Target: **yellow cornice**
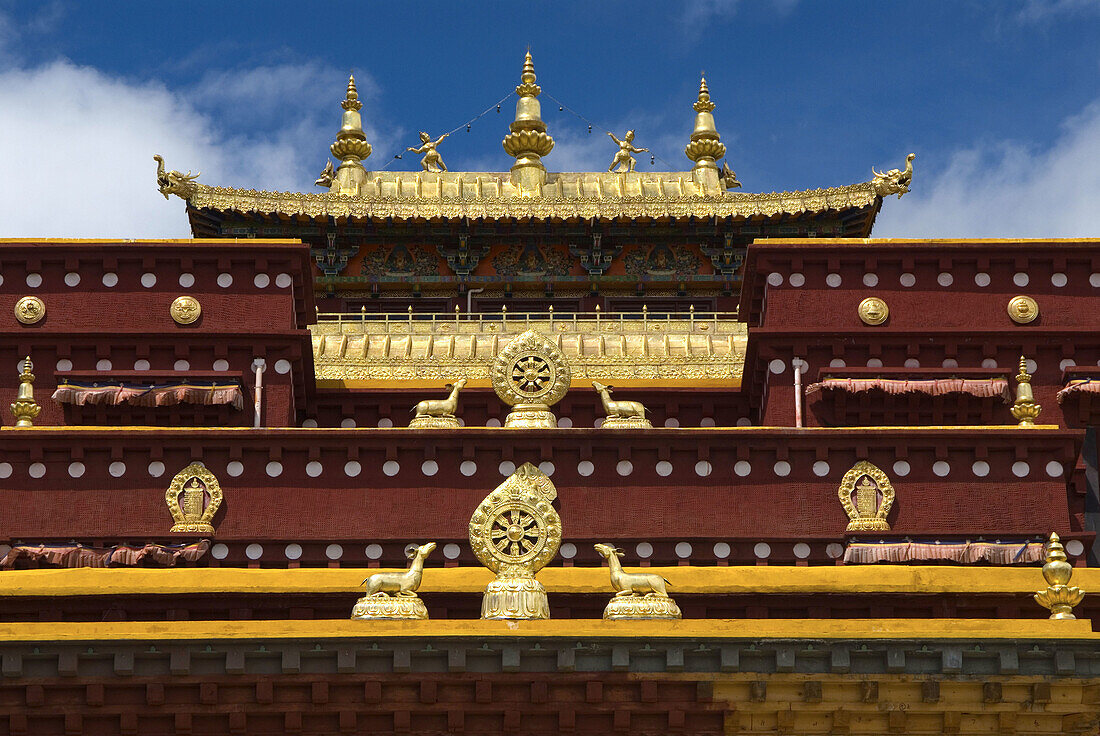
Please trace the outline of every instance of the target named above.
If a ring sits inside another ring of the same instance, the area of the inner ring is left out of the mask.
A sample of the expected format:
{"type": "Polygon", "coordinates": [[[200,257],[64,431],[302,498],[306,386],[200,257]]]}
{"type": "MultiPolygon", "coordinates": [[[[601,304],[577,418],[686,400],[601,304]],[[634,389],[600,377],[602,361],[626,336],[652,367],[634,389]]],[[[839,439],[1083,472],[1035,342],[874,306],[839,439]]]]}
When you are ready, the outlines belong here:
{"type": "Polygon", "coordinates": [[[0,641],[19,642],[174,640],[226,640],[317,639],[434,637],[490,639],[495,638],[510,639],[532,637],[626,637],[634,639],[670,638],[675,639],[721,638],[736,639],[914,639],[977,640],[1008,639],[1100,640],[1087,620],[1064,621],[997,619],[731,619],[663,621],[612,621],[581,619],[530,621],[470,620],[383,621],[315,620],[96,622],[34,622],[0,623],[0,641]]]}
{"type": "MultiPolygon", "coordinates": [[[[1026,595],[1047,587],[1040,568],[943,567],[939,566],[749,566],[709,567],[677,566],[645,568],[670,580],[671,594],[893,594],[927,595],[931,594],[1026,595]]],[[[356,595],[366,574],[401,571],[375,568],[303,568],[295,569],[183,568],[161,569],[80,568],[0,571],[0,598],[102,595],[182,595],[218,593],[281,594],[307,593],[356,595]]],[[[606,567],[546,567],[537,576],[550,593],[612,593],[606,567]]],[[[424,572],[421,594],[481,592],[494,575],[481,567],[428,568],[424,572]]],[[[1100,595],[1100,568],[1074,568],[1073,584],[1100,595]]]]}

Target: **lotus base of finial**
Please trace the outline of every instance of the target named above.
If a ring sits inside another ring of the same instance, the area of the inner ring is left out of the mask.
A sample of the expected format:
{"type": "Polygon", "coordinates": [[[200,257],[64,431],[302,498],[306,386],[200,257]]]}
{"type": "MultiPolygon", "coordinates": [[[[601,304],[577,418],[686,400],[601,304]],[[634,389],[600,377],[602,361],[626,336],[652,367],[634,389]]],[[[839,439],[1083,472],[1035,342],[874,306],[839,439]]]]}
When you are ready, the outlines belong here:
{"type": "Polygon", "coordinates": [[[854,519],[847,525],[846,530],[850,532],[855,531],[890,531],[891,527],[885,519],[877,517],[871,517],[869,518],[860,518],[854,519]]]}
{"type": "Polygon", "coordinates": [[[1018,426],[1024,428],[1035,427],[1035,420],[1039,415],[1041,411],[1041,406],[1033,402],[1027,401],[1017,402],[1011,409],[1012,416],[1018,420],[1018,426]]]}
{"type": "Polygon", "coordinates": [[[651,422],[647,419],[643,417],[606,417],[600,428],[609,429],[651,428],[652,428],[651,422]]]}
{"type": "Polygon", "coordinates": [[[1045,590],[1036,593],[1034,597],[1037,602],[1051,611],[1050,619],[1059,620],[1071,620],[1077,618],[1072,612],[1072,608],[1081,603],[1085,594],[1079,587],[1062,585],[1052,585],[1045,590]]]}
{"type": "Polygon", "coordinates": [[[679,619],[683,617],[678,606],[672,598],[666,596],[648,595],[626,595],[613,597],[604,610],[603,615],[604,620],[620,620],[631,619],[638,620],[661,619],[679,619]]]}
{"type": "Polygon", "coordinates": [[[352,620],[425,620],[429,618],[427,610],[422,600],[416,596],[391,595],[384,593],[362,596],[354,606],[351,616],[352,620]]]}
{"type": "Polygon", "coordinates": [[[544,405],[532,405],[516,404],[506,417],[503,426],[507,428],[525,428],[529,429],[544,428],[557,428],[556,416],[544,405]]]}
{"type": "Polygon", "coordinates": [[[428,429],[442,429],[457,428],[461,426],[455,416],[441,416],[437,417],[431,416],[418,416],[409,421],[409,428],[428,429]]]}
{"type": "Polygon", "coordinates": [[[16,421],[14,427],[25,428],[33,426],[33,421],[39,414],[41,410],[41,406],[32,399],[18,399],[9,406],[16,421]]]}
{"type": "Polygon", "coordinates": [[[550,614],[548,600],[545,588],[533,577],[496,578],[487,586],[483,596],[481,618],[493,620],[523,620],[550,619],[550,614]]]}

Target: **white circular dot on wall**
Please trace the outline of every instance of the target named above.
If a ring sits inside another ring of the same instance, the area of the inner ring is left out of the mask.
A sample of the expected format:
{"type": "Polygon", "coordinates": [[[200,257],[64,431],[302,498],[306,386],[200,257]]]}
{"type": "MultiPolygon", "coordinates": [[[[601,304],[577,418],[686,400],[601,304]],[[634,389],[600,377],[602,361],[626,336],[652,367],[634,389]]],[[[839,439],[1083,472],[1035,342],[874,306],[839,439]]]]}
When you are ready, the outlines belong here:
{"type": "Polygon", "coordinates": [[[680,542],[675,545],[675,552],[679,558],[684,559],[690,558],[693,551],[692,545],[687,542],[680,542]]]}
{"type": "Polygon", "coordinates": [[[318,424],[317,420],[312,418],[308,418],[302,421],[301,428],[317,428],[318,424]]]}
{"type": "Polygon", "coordinates": [[[13,469],[11,463],[4,462],[0,464],[0,478],[8,478],[12,475],[13,469]]]}
{"type": "Polygon", "coordinates": [[[635,552],[641,558],[646,559],[653,555],[653,548],[651,544],[647,542],[641,542],[636,545],[635,552]]]}
{"type": "Polygon", "coordinates": [[[189,361],[181,359],[176,361],[173,367],[175,371],[190,371],[190,365],[189,361]]]}
{"type": "Polygon", "coordinates": [[[1100,288],[1100,273],[1094,273],[1090,275],[1089,281],[1090,285],[1096,288],[1100,288]]]}
{"type": "Polygon", "coordinates": [[[292,277],[286,273],[281,273],[276,276],[275,283],[278,288],[287,288],[291,286],[293,282],[292,277]]]}
{"type": "Polygon", "coordinates": [[[461,463],[459,468],[462,475],[469,477],[474,475],[477,471],[477,465],[475,461],[467,460],[461,463]]]}
{"type": "Polygon", "coordinates": [[[219,359],[214,361],[212,365],[212,369],[216,371],[229,371],[229,362],[224,359],[219,359]]]}
{"type": "Polygon", "coordinates": [[[942,367],[947,369],[958,368],[959,364],[957,359],[951,358],[947,358],[942,361],[942,367]]]}
{"type": "Polygon", "coordinates": [[[26,283],[28,287],[33,288],[38,288],[43,282],[43,278],[40,274],[36,273],[31,273],[26,276],[26,283]]]}
{"type": "Polygon", "coordinates": [[[1058,477],[1064,474],[1064,468],[1060,462],[1052,460],[1048,462],[1045,468],[1047,474],[1051,477],[1058,477]]]}
{"type": "Polygon", "coordinates": [[[1030,465],[1024,461],[1015,461],[1012,466],[1012,471],[1015,476],[1022,478],[1027,476],[1030,472],[1030,465]]]}
{"type": "Polygon", "coordinates": [[[153,461],[148,464],[147,471],[151,477],[158,478],[164,474],[165,470],[165,464],[161,461],[153,461]]]}
{"type": "Polygon", "coordinates": [[[551,461],[547,460],[539,463],[538,467],[541,472],[549,477],[553,475],[556,469],[555,464],[551,461]]]}
{"type": "Polygon", "coordinates": [[[584,477],[590,476],[594,471],[594,465],[591,461],[583,460],[578,463],[577,468],[578,474],[584,477]]]}
{"type": "Polygon", "coordinates": [[[291,364],[288,360],[284,359],[276,360],[274,367],[277,374],[284,375],[290,372],[291,368],[291,364]]]}
{"type": "Polygon", "coordinates": [[[217,543],[211,549],[211,555],[218,560],[223,560],[228,556],[229,550],[228,546],[223,543],[217,543]]]}
{"type": "Polygon", "coordinates": [[[55,366],[55,370],[61,372],[68,371],[72,370],[73,365],[71,360],[65,359],[61,359],[57,361],[55,366]]]}
{"type": "Polygon", "coordinates": [[[266,464],[265,471],[268,476],[273,478],[281,475],[283,471],[283,467],[280,461],[271,461],[266,464]]]}
{"type": "Polygon", "coordinates": [[[844,553],[844,546],[836,542],[826,545],[826,555],[833,559],[839,559],[844,553]]]}
{"type": "Polygon", "coordinates": [[[180,287],[189,288],[193,286],[195,282],[195,278],[193,274],[186,272],[180,274],[178,281],[180,287]]]}
{"type": "Polygon", "coordinates": [[[883,365],[883,361],[878,358],[870,358],[866,363],[866,367],[873,368],[881,368],[883,365]]]}
{"type": "Polygon", "coordinates": [[[390,477],[397,475],[400,471],[400,464],[394,460],[388,460],[383,463],[382,470],[384,474],[390,477]]]}
{"type": "Polygon", "coordinates": [[[792,273],[789,277],[789,282],[791,286],[796,287],[802,287],[805,283],[806,279],[803,273],[792,273]]]}
{"type": "Polygon", "coordinates": [[[0,274],[0,284],[1,286],[4,282],[4,279],[2,274],[0,274]]]}
{"type": "Polygon", "coordinates": [[[1013,277],[1013,282],[1016,286],[1021,287],[1028,286],[1030,279],[1028,274],[1023,272],[1017,272],[1013,277]]]}
{"type": "Polygon", "coordinates": [[[113,366],[112,362],[107,359],[102,359],[96,362],[96,371],[108,371],[112,370],[113,366]]]}
{"type": "Polygon", "coordinates": [[[830,467],[828,462],[819,460],[814,463],[812,467],[814,474],[822,478],[830,473],[830,467]]]}
{"type": "Polygon", "coordinates": [[[1068,281],[1067,275],[1064,273],[1057,272],[1052,274],[1051,279],[1051,284],[1057,288],[1061,288],[1067,285],[1068,281]]]}
{"type": "Polygon", "coordinates": [[[772,550],[769,544],[761,541],[754,546],[754,555],[760,559],[767,559],[770,555],[772,550]]]}
{"type": "Polygon", "coordinates": [[[377,425],[378,428],[393,428],[394,424],[392,420],[388,418],[384,417],[378,420],[377,425]]]}
{"type": "Polygon", "coordinates": [[[910,463],[904,460],[897,460],[893,465],[893,470],[896,475],[904,477],[910,473],[911,469],[910,463]]]}
{"type": "Polygon", "coordinates": [[[140,281],[141,285],[146,288],[152,288],[157,283],[157,278],[155,274],[150,272],[142,274],[140,281]]]}
{"type": "Polygon", "coordinates": [[[678,419],[674,417],[668,417],[664,422],[664,427],[669,428],[676,428],[680,427],[680,423],[678,419]]]}
{"type": "Polygon", "coordinates": [[[784,279],[781,273],[773,272],[768,275],[767,279],[767,283],[771,286],[776,287],[782,285],[784,279]]]}
{"type": "Polygon", "coordinates": [[[1036,362],[1032,359],[1026,359],[1026,366],[1027,370],[1030,374],[1034,374],[1037,370],[1038,366],[1036,362]]]}
{"type": "Polygon", "coordinates": [[[940,286],[944,287],[948,287],[952,285],[954,280],[953,275],[948,272],[941,272],[937,277],[937,282],[940,286]]]}
{"type": "Polygon", "coordinates": [[[780,477],[785,477],[789,475],[791,471],[791,465],[788,461],[780,460],[773,465],[773,472],[780,477]]]}
{"type": "Polygon", "coordinates": [[[605,421],[605,417],[599,417],[594,420],[593,424],[594,428],[601,428],[605,421]]]}
{"type": "Polygon", "coordinates": [[[110,272],[106,272],[102,277],[101,281],[103,285],[109,288],[112,288],[117,285],[119,279],[116,273],[110,272]]]}
{"type": "Polygon", "coordinates": [[[120,477],[124,475],[126,471],[126,465],[121,461],[115,461],[110,464],[108,470],[110,475],[114,477],[120,477]]]}
{"type": "Polygon", "coordinates": [[[841,358],[834,358],[829,362],[829,367],[834,368],[841,368],[846,367],[846,361],[841,358]]]}
{"type": "Polygon", "coordinates": [[[362,469],[361,463],[355,460],[350,460],[345,463],[344,468],[345,475],[349,477],[356,477],[361,473],[362,469]]]}
{"type": "Polygon", "coordinates": [[[75,461],[69,464],[68,471],[71,478],[79,478],[83,476],[85,472],[85,465],[81,462],[75,461]]]}
{"type": "Polygon", "coordinates": [[[233,276],[229,273],[222,273],[218,275],[216,282],[219,287],[224,288],[229,288],[233,283],[233,276]]]}
{"type": "Polygon", "coordinates": [[[255,275],[254,280],[254,286],[258,288],[267,288],[270,284],[270,276],[264,273],[260,273],[255,275]]]}
{"type": "Polygon", "coordinates": [[[46,471],[46,467],[43,463],[37,462],[31,464],[28,469],[28,473],[32,478],[39,479],[45,476],[46,471]]]}
{"type": "Polygon", "coordinates": [[[940,477],[946,477],[950,472],[950,464],[946,461],[941,460],[933,463],[932,469],[934,474],[940,477]]]}
{"type": "Polygon", "coordinates": [[[811,549],[809,545],[803,542],[799,542],[794,545],[792,550],[796,558],[800,559],[804,559],[808,558],[811,552],[811,549]]]}
{"type": "Polygon", "coordinates": [[[1084,553],[1084,544],[1079,540],[1069,540],[1065,546],[1065,551],[1070,555],[1076,557],[1084,553]]]}
{"type": "Polygon", "coordinates": [[[338,560],[342,557],[344,552],[343,547],[339,544],[333,543],[328,545],[325,550],[326,557],[331,560],[338,560]]]}
{"type": "Polygon", "coordinates": [[[1071,358],[1067,358],[1060,361],[1059,365],[1060,369],[1064,371],[1066,368],[1076,366],[1076,361],[1071,358]]]}
{"type": "Polygon", "coordinates": [[[263,546],[257,543],[251,543],[246,548],[245,553],[249,560],[258,560],[263,554],[263,546]]]}
{"type": "Polygon", "coordinates": [[[570,417],[559,417],[557,420],[557,427],[562,428],[573,428],[573,423],[570,417]]]}
{"type": "Polygon", "coordinates": [[[868,287],[873,287],[877,286],[879,282],[879,278],[877,274],[871,273],[864,273],[862,280],[864,285],[868,287]]]}
{"type": "Polygon", "coordinates": [[[380,558],[383,552],[383,550],[381,546],[377,544],[369,544],[364,548],[364,553],[367,558],[372,560],[380,558]]]}
{"type": "Polygon", "coordinates": [[[233,477],[238,477],[244,473],[244,465],[239,461],[230,461],[226,467],[227,474],[233,477]]]}
{"type": "Polygon", "coordinates": [[[914,274],[910,273],[904,273],[899,276],[899,283],[904,287],[908,288],[914,286],[916,282],[916,278],[914,274]]]}
{"type": "Polygon", "coordinates": [[[151,366],[150,361],[144,359],[140,359],[135,361],[133,369],[137,371],[146,371],[150,370],[151,366]]]}
{"type": "Polygon", "coordinates": [[[737,476],[742,477],[748,476],[751,472],[751,465],[749,461],[741,460],[734,463],[734,472],[737,476]]]}
{"type": "Polygon", "coordinates": [[[826,276],[826,283],[829,287],[834,288],[839,287],[842,283],[842,278],[840,274],[835,273],[831,273],[826,276]]]}
{"type": "Polygon", "coordinates": [[[422,462],[421,469],[422,474],[429,477],[433,476],[438,473],[439,467],[437,462],[433,460],[426,460],[422,462]]]}
{"type": "Polygon", "coordinates": [[[712,473],[713,467],[709,461],[705,460],[700,460],[695,465],[694,469],[697,476],[702,477],[707,477],[712,473]]]}
{"type": "Polygon", "coordinates": [[[629,460],[621,460],[616,465],[616,472],[621,476],[629,476],[633,471],[633,463],[629,460]]]}
{"type": "Polygon", "coordinates": [[[562,544],[559,550],[560,555],[565,559],[573,559],[577,553],[577,548],[575,544],[568,542],[562,544]]]}
{"type": "Polygon", "coordinates": [[[909,358],[904,361],[903,366],[907,368],[920,368],[920,361],[915,358],[909,358]]]}
{"type": "Polygon", "coordinates": [[[986,358],[981,362],[981,367],[987,369],[994,369],[998,368],[996,359],[992,358],[986,358]]]}
{"type": "Polygon", "coordinates": [[[777,374],[781,374],[786,370],[786,366],[785,362],[781,359],[776,358],[769,362],[769,369],[772,373],[777,374]]]}
{"type": "Polygon", "coordinates": [[[991,282],[991,278],[989,274],[984,272],[980,272],[974,275],[974,281],[977,286],[983,288],[988,286],[991,282]]]}
{"type": "Polygon", "coordinates": [[[486,422],[486,427],[498,428],[502,426],[500,419],[496,418],[489,418],[486,422]]]}
{"type": "Polygon", "coordinates": [[[700,421],[700,427],[716,427],[716,420],[711,417],[703,417],[700,421]]]}
{"type": "Polygon", "coordinates": [[[64,281],[65,284],[70,287],[74,287],[78,286],[81,280],[80,274],[75,272],[70,272],[65,274],[64,281]]]}
{"type": "Polygon", "coordinates": [[[284,552],[285,557],[289,560],[298,560],[302,555],[303,551],[301,545],[294,543],[285,545],[284,552]]]}
{"type": "Polygon", "coordinates": [[[461,553],[461,549],[458,544],[451,543],[445,544],[442,551],[445,558],[452,560],[458,558],[461,553]]]}
{"type": "Polygon", "coordinates": [[[713,545],[712,551],[715,557],[719,559],[727,559],[730,555],[732,550],[729,544],[725,542],[718,542],[713,545]]]}
{"type": "Polygon", "coordinates": [[[353,418],[345,418],[341,420],[340,428],[356,428],[356,423],[353,418]]]}
{"type": "Polygon", "coordinates": [[[673,465],[668,461],[662,461],[664,460],[656,462],[655,470],[658,475],[662,477],[668,477],[673,472],[673,465]]]}
{"type": "Polygon", "coordinates": [[[516,466],[514,462],[505,460],[499,463],[498,468],[499,474],[503,476],[509,476],[516,472],[516,466]]]}
{"type": "Polygon", "coordinates": [[[319,477],[323,472],[323,466],[321,462],[315,460],[307,463],[305,470],[307,476],[314,478],[319,477]]]}
{"type": "Polygon", "coordinates": [[[747,427],[752,425],[751,419],[747,417],[741,417],[736,420],[736,426],[741,427],[747,427]]]}
{"type": "Polygon", "coordinates": [[[972,465],[972,471],[975,476],[980,477],[987,477],[990,471],[990,467],[988,462],[981,460],[977,460],[972,465]]]}

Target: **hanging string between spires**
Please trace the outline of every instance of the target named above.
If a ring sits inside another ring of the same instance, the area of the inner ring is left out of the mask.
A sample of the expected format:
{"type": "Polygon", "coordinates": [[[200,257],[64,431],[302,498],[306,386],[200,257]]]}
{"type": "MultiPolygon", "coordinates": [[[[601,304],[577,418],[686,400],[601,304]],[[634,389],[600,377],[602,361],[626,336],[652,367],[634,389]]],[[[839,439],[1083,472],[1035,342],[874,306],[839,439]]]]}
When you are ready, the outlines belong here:
{"type": "MultiPolygon", "coordinates": [[[[460,130],[464,127],[469,131],[470,126],[475,122],[487,114],[495,109],[499,114],[501,105],[511,96],[515,93],[510,91],[498,101],[491,105],[477,115],[444,134],[448,136],[460,130]]],[[[387,163],[382,166],[380,170],[385,170],[394,162],[402,158],[401,153],[397,153],[390,157],[387,163]]]]}
{"type": "MultiPolygon", "coordinates": [[[[607,133],[613,132],[601,125],[594,123],[590,120],[559,100],[549,93],[544,91],[543,94],[558,105],[561,110],[567,111],[587,125],[590,133],[593,127],[607,133]]],[[[651,157],[662,162],[666,166],[668,171],[675,171],[675,167],[660,156],[651,151],[651,157]]]]}

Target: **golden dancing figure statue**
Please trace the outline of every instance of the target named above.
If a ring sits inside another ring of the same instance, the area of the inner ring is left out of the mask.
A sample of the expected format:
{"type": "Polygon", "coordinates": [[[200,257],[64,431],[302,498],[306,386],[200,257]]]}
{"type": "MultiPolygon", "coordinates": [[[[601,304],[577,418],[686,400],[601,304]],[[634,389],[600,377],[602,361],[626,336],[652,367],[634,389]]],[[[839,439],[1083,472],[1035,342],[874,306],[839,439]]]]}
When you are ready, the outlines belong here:
{"type": "Polygon", "coordinates": [[[437,140],[433,141],[427,132],[420,131],[419,136],[422,142],[421,146],[417,148],[407,147],[407,151],[425,155],[421,161],[421,166],[425,172],[446,172],[447,168],[437,150],[438,145],[450,134],[443,134],[437,140]]]}
{"type": "Polygon", "coordinates": [[[609,167],[607,172],[622,173],[635,171],[636,159],[631,155],[632,153],[649,152],[649,148],[637,148],[632,143],[635,137],[635,130],[628,130],[625,135],[623,140],[618,139],[612,132],[607,133],[615,142],[619,146],[619,150],[615,155],[613,161],[609,167]]]}
{"type": "Polygon", "coordinates": [[[410,550],[408,555],[411,560],[410,567],[404,573],[384,572],[371,575],[363,581],[367,587],[366,593],[354,606],[351,618],[363,620],[408,619],[421,620],[429,618],[426,608],[416,592],[421,584],[425,559],[437,546],[435,542],[430,542],[410,550]]]}
{"type": "Polygon", "coordinates": [[[614,401],[609,397],[613,388],[594,381],[591,384],[600,396],[606,416],[602,428],[651,428],[652,424],[645,416],[646,408],[642,403],[634,401],[614,401]]]}
{"type": "Polygon", "coordinates": [[[603,619],[677,619],[682,617],[679,607],[666,593],[668,581],[659,575],[651,573],[625,573],[619,560],[624,554],[622,550],[605,543],[596,543],[593,548],[608,561],[612,586],[616,593],[605,609],[603,619]]]}
{"type": "Polygon", "coordinates": [[[455,414],[457,409],[459,393],[465,386],[468,381],[464,378],[445,387],[451,391],[447,399],[437,400],[424,400],[415,405],[412,410],[415,414],[409,425],[410,428],[451,428],[460,426],[455,414]]]}

